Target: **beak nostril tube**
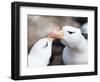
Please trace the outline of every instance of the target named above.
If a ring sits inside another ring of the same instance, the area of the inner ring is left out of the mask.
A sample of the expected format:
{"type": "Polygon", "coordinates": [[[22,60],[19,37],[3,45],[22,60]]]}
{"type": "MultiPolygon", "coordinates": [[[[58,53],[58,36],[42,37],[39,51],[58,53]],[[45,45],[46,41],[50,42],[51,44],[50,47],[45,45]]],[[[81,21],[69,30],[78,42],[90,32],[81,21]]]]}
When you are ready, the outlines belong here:
{"type": "Polygon", "coordinates": [[[70,34],[76,33],[74,32],[68,31],[69,35],[70,34]]]}

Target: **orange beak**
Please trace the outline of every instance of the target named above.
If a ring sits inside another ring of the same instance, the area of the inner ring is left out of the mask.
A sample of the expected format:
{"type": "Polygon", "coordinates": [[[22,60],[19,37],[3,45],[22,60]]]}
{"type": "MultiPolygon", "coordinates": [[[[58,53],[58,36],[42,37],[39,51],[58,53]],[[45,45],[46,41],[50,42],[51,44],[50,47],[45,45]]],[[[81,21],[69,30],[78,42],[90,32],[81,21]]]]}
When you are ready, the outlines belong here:
{"type": "Polygon", "coordinates": [[[64,35],[63,31],[61,30],[62,31],[55,30],[51,32],[48,34],[48,37],[56,39],[62,39],[64,35]]]}

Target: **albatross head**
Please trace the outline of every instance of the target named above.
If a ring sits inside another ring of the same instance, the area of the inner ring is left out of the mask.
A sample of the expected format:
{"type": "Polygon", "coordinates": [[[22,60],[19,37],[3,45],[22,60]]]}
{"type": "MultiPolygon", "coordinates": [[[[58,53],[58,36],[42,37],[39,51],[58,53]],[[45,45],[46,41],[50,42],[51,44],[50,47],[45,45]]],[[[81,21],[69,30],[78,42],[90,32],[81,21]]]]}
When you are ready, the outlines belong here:
{"type": "Polygon", "coordinates": [[[63,36],[61,40],[62,43],[67,46],[73,48],[80,44],[82,37],[81,32],[79,28],[77,28],[70,26],[64,26],[62,30],[63,32],[63,36]]]}
{"type": "Polygon", "coordinates": [[[70,26],[65,26],[61,29],[63,30],[58,31],[60,30],[54,30],[54,31],[49,33],[49,37],[60,39],[61,39],[61,42],[66,46],[73,48],[80,44],[80,41],[83,41],[81,40],[82,38],[81,30],[78,28],[77,28],[70,26]]]}

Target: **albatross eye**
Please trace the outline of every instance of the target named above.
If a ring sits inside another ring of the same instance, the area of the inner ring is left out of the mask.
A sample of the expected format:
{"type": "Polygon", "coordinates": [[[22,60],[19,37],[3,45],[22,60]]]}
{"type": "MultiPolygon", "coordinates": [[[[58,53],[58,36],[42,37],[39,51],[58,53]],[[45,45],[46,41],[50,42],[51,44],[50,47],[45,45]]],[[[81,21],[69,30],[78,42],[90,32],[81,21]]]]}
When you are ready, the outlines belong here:
{"type": "Polygon", "coordinates": [[[66,31],[70,34],[72,34],[76,32],[66,31]]]}

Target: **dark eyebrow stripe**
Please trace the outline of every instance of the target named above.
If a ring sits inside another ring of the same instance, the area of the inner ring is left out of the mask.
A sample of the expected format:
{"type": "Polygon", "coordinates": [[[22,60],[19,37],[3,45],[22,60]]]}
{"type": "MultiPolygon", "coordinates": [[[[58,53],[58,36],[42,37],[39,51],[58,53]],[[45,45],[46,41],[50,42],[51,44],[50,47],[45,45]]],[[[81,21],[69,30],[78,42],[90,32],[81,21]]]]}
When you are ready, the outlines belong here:
{"type": "Polygon", "coordinates": [[[66,31],[71,34],[76,32],[66,31]]]}

